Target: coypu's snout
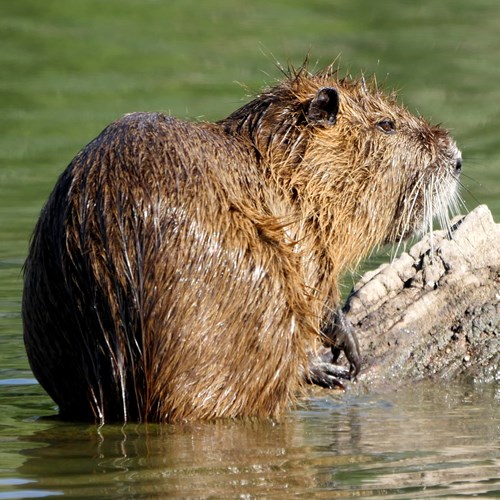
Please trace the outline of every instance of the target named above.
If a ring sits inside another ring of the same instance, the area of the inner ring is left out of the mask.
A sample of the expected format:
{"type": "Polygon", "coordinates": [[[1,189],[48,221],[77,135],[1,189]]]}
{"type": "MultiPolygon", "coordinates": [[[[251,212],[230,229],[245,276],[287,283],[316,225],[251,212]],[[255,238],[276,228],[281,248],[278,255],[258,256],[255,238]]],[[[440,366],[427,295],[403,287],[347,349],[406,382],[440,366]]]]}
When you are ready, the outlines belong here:
{"type": "Polygon", "coordinates": [[[462,169],[462,155],[454,140],[446,134],[446,146],[442,151],[440,164],[446,168],[439,168],[430,175],[425,183],[423,191],[423,221],[422,232],[432,232],[433,228],[433,220],[437,219],[441,227],[449,229],[450,225],[451,216],[459,213],[459,209],[462,202],[459,192],[460,183],[459,179],[462,169]]]}
{"type": "Polygon", "coordinates": [[[425,124],[419,128],[418,135],[421,146],[417,149],[407,148],[407,144],[402,144],[407,149],[410,159],[422,168],[414,169],[414,176],[408,179],[408,184],[403,184],[403,195],[401,199],[401,204],[395,214],[395,224],[388,238],[384,239],[385,243],[392,243],[397,242],[399,248],[403,240],[413,235],[433,232],[435,220],[444,229],[449,228],[452,215],[459,214],[462,203],[459,191],[461,174],[463,161],[461,152],[453,138],[449,135],[447,131],[439,127],[429,127],[425,124]]]}

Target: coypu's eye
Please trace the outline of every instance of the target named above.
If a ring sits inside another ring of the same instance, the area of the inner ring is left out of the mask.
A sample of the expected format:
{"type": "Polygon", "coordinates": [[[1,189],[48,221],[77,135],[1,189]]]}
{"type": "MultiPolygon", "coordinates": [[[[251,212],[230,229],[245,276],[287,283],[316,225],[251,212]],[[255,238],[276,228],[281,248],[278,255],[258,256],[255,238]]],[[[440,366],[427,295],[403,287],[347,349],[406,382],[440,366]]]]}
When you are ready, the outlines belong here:
{"type": "Polygon", "coordinates": [[[387,134],[395,134],[396,132],[396,126],[394,121],[387,119],[386,119],[377,123],[377,127],[382,131],[387,134]]]}

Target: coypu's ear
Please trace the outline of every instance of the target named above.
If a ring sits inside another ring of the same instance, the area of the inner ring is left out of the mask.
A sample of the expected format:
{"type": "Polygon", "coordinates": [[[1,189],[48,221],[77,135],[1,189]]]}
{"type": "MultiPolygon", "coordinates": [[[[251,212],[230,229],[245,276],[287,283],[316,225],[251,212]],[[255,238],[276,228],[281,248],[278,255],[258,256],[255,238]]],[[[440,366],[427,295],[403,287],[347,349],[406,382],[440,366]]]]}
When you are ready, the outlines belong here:
{"type": "Polygon", "coordinates": [[[309,105],[307,116],[308,121],[313,122],[322,122],[330,124],[335,124],[337,115],[339,108],[339,95],[336,89],[329,87],[323,87],[317,91],[316,95],[309,105]]]}

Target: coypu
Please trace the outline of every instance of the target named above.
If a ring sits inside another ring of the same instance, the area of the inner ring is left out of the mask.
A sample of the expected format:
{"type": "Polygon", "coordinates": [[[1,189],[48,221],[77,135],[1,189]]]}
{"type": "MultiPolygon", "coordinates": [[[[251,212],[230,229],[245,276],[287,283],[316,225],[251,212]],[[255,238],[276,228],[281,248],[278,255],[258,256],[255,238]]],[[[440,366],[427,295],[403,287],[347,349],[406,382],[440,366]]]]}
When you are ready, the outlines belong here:
{"type": "Polygon", "coordinates": [[[399,241],[429,224],[434,215],[444,214],[455,199],[462,156],[447,132],[413,115],[378,89],[376,83],[340,76],[330,67],[313,75],[304,67],[290,71],[282,82],[265,91],[225,119],[215,123],[182,121],[159,113],[132,113],[114,122],[80,152],[61,175],[35,227],[25,268],[23,315],[25,345],[34,374],[57,404],[64,418],[100,421],[177,421],[223,417],[280,415],[293,399],[306,378],[325,385],[335,385],[335,371],[309,369],[309,352],[318,341],[331,341],[334,358],[344,349],[354,376],[359,369],[358,345],[337,311],[340,304],[338,285],[341,274],[382,243],[399,241]]]}

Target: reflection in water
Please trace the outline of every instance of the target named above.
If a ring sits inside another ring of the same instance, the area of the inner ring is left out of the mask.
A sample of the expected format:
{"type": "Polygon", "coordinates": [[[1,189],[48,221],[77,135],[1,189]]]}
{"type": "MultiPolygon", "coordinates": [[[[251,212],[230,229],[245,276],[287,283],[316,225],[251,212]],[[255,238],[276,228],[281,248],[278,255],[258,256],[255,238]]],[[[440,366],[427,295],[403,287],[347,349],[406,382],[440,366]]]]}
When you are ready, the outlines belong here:
{"type": "MultiPolygon", "coordinates": [[[[66,495],[112,498],[141,497],[211,497],[223,498],[312,494],[320,497],[369,495],[395,498],[500,492],[498,447],[492,446],[499,438],[498,395],[492,385],[469,391],[462,383],[450,388],[436,384],[422,384],[403,392],[371,396],[337,395],[321,390],[280,421],[260,420],[226,421],[180,425],[93,426],[68,424],[56,421],[29,438],[32,447],[23,452],[27,459],[18,471],[22,478],[35,481],[39,491],[62,492],[66,495]]],[[[11,489],[34,488],[32,483],[11,489]]]]}

